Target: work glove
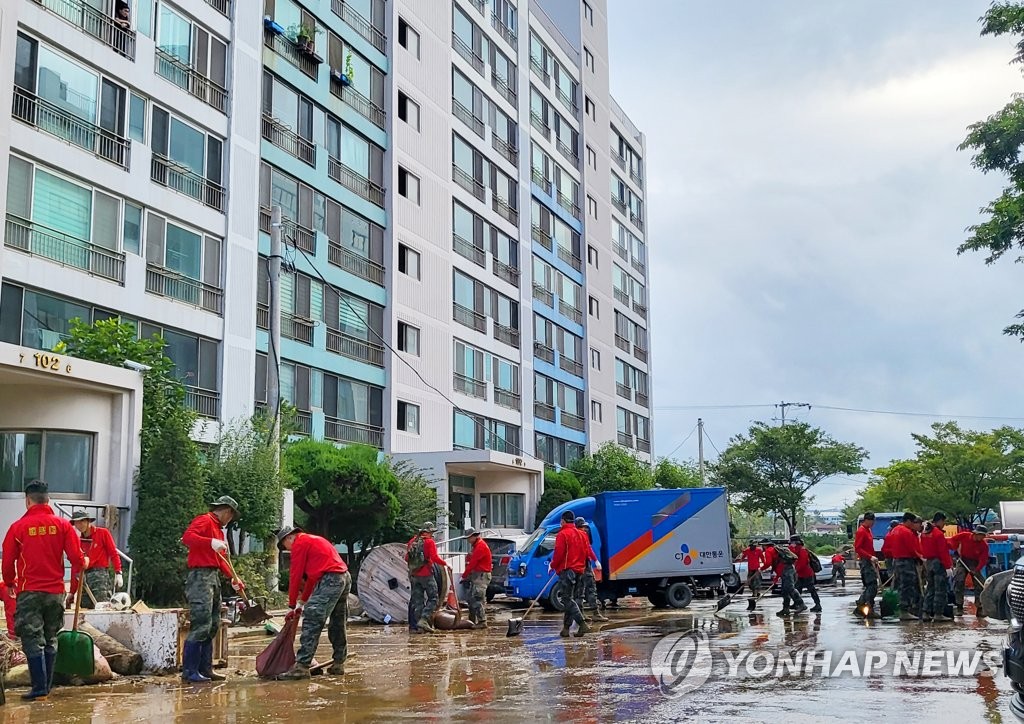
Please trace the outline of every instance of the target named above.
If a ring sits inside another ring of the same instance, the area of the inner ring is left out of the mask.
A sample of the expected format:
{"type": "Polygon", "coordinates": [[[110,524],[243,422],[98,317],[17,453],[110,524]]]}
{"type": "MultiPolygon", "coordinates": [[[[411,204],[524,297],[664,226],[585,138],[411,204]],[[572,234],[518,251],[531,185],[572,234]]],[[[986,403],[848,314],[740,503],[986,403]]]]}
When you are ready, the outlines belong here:
{"type": "Polygon", "coordinates": [[[303,610],[303,606],[301,601],[294,607],[290,608],[288,613],[286,616],[286,621],[290,621],[301,617],[303,610]]]}
{"type": "Polygon", "coordinates": [[[75,594],[68,594],[65,600],[64,605],[64,609],[71,608],[74,604],[75,598],[75,594]]]}
{"type": "Polygon", "coordinates": [[[593,564],[594,569],[597,570],[601,570],[601,565],[599,561],[595,561],[593,564]]]}
{"type": "Polygon", "coordinates": [[[244,585],[240,578],[233,578],[231,581],[231,586],[235,592],[240,592],[244,589],[244,585]]]}
{"type": "Polygon", "coordinates": [[[211,547],[215,553],[226,552],[228,549],[227,543],[225,541],[218,539],[211,539],[211,547]]]}
{"type": "Polygon", "coordinates": [[[123,577],[121,573],[116,573],[114,579],[114,584],[116,590],[122,588],[124,584],[123,577]]]}

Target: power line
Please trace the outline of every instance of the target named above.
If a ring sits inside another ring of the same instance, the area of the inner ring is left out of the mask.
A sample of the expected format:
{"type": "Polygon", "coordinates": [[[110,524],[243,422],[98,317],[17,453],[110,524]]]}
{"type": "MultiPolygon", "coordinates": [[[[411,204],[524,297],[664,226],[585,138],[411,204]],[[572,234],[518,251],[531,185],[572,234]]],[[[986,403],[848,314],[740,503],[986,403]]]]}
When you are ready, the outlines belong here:
{"type": "MultiPolygon", "coordinates": [[[[865,414],[875,414],[942,419],[963,419],[1009,421],[1024,422],[1024,417],[959,414],[873,409],[837,406],[812,403],[814,409],[865,414]]],[[[709,409],[713,410],[726,409],[775,408],[779,403],[769,404],[750,403],[752,404],[728,404],[678,405],[656,406],[654,411],[680,411],[709,409]]]]}
{"type": "Polygon", "coordinates": [[[671,458],[692,436],[699,426],[696,423],[689,433],[669,454],[664,457],[671,458]]]}

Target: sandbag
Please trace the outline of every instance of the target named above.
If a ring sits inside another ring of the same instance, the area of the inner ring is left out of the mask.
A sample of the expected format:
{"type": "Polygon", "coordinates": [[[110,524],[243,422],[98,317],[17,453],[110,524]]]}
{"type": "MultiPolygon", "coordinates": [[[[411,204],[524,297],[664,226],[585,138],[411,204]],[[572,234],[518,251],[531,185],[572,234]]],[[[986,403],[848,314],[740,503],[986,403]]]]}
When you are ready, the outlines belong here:
{"type": "Polygon", "coordinates": [[[980,595],[981,607],[986,617],[1005,621],[1009,621],[1011,614],[1008,603],[1006,593],[1008,586],[1012,580],[1014,571],[1008,570],[991,575],[987,580],[980,595]]]}
{"type": "Polygon", "coordinates": [[[31,680],[27,664],[19,664],[11,668],[6,675],[5,680],[6,687],[14,687],[31,686],[31,680]]]}
{"type": "Polygon", "coordinates": [[[289,670],[296,662],[295,656],[294,641],[299,621],[298,617],[287,621],[271,643],[256,658],[256,670],[258,675],[263,678],[273,678],[289,670]]]}
{"type": "Polygon", "coordinates": [[[109,664],[112,672],[122,675],[136,675],[142,672],[143,666],[143,658],[140,654],[126,647],[110,636],[100,631],[88,623],[82,623],[78,628],[92,637],[94,644],[109,664]]]}

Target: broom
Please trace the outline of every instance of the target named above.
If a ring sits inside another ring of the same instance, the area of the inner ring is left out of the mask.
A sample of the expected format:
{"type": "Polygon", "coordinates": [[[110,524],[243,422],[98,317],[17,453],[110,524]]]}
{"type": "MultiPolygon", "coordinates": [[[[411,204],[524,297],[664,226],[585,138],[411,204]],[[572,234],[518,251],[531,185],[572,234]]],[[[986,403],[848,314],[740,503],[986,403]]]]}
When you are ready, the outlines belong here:
{"type": "Polygon", "coordinates": [[[91,676],[94,672],[94,644],[92,638],[86,633],[78,631],[80,607],[84,583],[84,565],[79,575],[72,631],[61,631],[57,636],[57,649],[54,667],[55,672],[71,676],[91,676]]]}
{"type": "Polygon", "coordinates": [[[541,599],[548,588],[558,577],[556,574],[553,574],[541,590],[537,597],[531,602],[523,616],[518,618],[510,618],[508,622],[508,630],[505,637],[511,637],[519,635],[522,631],[524,618],[528,615],[539,600],[541,599]]]}

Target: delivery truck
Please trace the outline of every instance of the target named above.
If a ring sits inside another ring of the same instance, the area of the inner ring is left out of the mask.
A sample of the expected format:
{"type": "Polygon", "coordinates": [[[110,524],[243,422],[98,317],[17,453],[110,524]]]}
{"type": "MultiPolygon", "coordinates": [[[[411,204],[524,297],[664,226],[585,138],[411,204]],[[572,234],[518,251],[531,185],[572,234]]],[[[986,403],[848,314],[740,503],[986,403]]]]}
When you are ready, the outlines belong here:
{"type": "MultiPolygon", "coordinates": [[[[552,510],[513,556],[509,564],[505,590],[506,595],[527,599],[537,599],[552,575],[548,570],[563,512],[569,510],[589,523],[595,552],[602,569],[596,572],[599,599],[607,600],[630,596],[645,596],[657,607],[685,608],[699,589],[723,589],[740,583],[730,553],[730,532],[725,488],[695,488],[608,492],[568,502],[552,510]]],[[[548,588],[540,602],[546,609],[562,610],[565,593],[556,582],[548,588]]]]}

